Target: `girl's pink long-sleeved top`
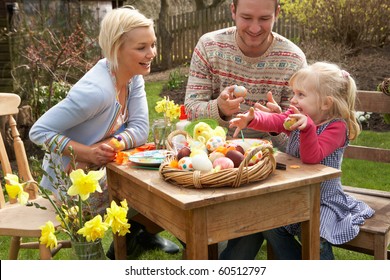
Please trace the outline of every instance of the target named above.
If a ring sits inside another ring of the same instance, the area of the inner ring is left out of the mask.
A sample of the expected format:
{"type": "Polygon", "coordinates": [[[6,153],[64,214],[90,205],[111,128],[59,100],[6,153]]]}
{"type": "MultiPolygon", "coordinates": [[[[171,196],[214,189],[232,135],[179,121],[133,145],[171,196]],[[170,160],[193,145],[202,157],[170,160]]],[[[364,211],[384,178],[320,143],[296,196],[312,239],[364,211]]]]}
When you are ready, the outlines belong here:
{"type": "MultiPolygon", "coordinates": [[[[342,164],[343,154],[349,142],[347,135],[347,127],[344,119],[333,119],[319,125],[315,125],[312,119],[308,117],[308,123],[306,128],[302,131],[298,130],[288,131],[284,129],[283,124],[284,120],[293,112],[290,110],[285,113],[279,114],[272,114],[259,111],[255,112],[255,117],[250,123],[249,127],[270,132],[284,132],[288,134],[289,138],[286,152],[292,156],[300,158],[303,163],[319,163],[334,168],[340,169],[342,164]]],[[[356,237],[359,231],[359,225],[363,224],[364,220],[372,216],[375,211],[362,201],[359,201],[343,192],[341,181],[340,177],[321,182],[320,195],[320,236],[332,244],[342,244],[351,240],[356,237]]],[[[291,235],[298,235],[300,232],[300,223],[288,225],[284,227],[291,235]]]]}
{"type": "MultiPolygon", "coordinates": [[[[342,120],[331,123],[319,136],[316,132],[317,127],[309,116],[306,128],[300,132],[300,157],[303,163],[310,163],[314,164],[319,163],[326,157],[332,153],[338,148],[343,146],[346,140],[347,131],[346,123],[342,120]]],[[[275,132],[279,133],[283,132],[290,136],[291,131],[286,130],[283,125],[286,118],[293,113],[292,109],[280,114],[261,112],[263,111],[255,111],[255,118],[249,123],[248,128],[269,132],[275,132]]]]}

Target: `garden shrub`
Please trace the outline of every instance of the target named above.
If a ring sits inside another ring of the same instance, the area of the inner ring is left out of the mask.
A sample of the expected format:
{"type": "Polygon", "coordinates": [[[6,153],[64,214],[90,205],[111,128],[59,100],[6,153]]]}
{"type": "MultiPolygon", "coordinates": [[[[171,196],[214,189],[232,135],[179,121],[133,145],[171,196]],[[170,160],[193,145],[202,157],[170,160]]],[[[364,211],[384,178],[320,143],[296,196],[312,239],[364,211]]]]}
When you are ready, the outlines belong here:
{"type": "Polygon", "coordinates": [[[390,4],[388,1],[368,0],[302,0],[298,1],[286,0],[281,0],[282,8],[284,13],[296,18],[302,28],[302,35],[303,40],[314,40],[337,42],[354,48],[363,45],[367,45],[382,46],[389,42],[390,36],[389,13],[390,15],[390,4]]]}

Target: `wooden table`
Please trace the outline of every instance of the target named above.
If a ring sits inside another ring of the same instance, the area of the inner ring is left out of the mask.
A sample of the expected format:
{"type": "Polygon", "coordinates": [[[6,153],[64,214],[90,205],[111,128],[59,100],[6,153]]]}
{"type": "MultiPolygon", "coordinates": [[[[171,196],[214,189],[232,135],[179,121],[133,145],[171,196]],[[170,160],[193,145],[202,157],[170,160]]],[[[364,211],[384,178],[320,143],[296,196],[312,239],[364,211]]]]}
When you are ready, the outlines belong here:
{"type": "MultiPolygon", "coordinates": [[[[222,241],[266,230],[293,223],[302,222],[302,259],[319,259],[319,206],[320,182],[341,176],[341,171],[333,168],[318,164],[312,165],[302,164],[300,160],[280,152],[275,155],[277,162],[287,164],[287,170],[277,170],[264,180],[236,188],[220,188],[194,189],[182,188],[166,182],[161,178],[158,171],[137,169],[127,165],[118,165],[111,162],[107,167],[107,172],[110,198],[118,202],[126,198],[129,205],[148,218],[186,243],[186,259],[208,259],[208,245],[215,244],[222,241]],[[290,168],[291,165],[300,165],[297,169],[290,168]]],[[[126,259],[126,238],[114,236],[116,259],[126,259]]]]}

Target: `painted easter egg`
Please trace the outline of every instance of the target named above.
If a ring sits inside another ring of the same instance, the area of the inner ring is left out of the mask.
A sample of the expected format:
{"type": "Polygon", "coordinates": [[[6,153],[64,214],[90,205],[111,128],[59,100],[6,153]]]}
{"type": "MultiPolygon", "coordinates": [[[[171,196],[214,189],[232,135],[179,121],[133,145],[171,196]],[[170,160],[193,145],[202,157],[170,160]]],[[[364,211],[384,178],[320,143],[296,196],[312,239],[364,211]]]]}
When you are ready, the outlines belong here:
{"type": "Polygon", "coordinates": [[[287,130],[291,130],[291,126],[297,122],[297,119],[296,118],[292,118],[288,117],[289,118],[286,118],[283,124],[284,128],[287,130]]]}
{"type": "Polygon", "coordinates": [[[207,150],[211,152],[212,152],[218,148],[219,147],[225,145],[226,142],[224,138],[220,136],[213,136],[207,141],[206,146],[207,150]]]}
{"type": "Polygon", "coordinates": [[[235,85],[234,90],[233,92],[234,96],[239,97],[243,97],[245,98],[247,94],[247,89],[245,87],[241,86],[235,85]]]}
{"type": "Polygon", "coordinates": [[[185,157],[181,158],[178,162],[178,169],[183,170],[185,170],[189,171],[193,170],[193,168],[192,159],[189,157],[185,157]]]}
{"type": "Polygon", "coordinates": [[[209,154],[209,158],[212,163],[218,158],[220,158],[226,156],[222,153],[217,151],[215,151],[209,154]]]}
{"type": "Polygon", "coordinates": [[[219,157],[221,158],[217,158],[213,163],[213,167],[215,168],[219,165],[221,170],[224,169],[234,168],[234,164],[232,160],[230,158],[224,157],[219,157]]]}
{"type": "Polygon", "coordinates": [[[123,141],[121,136],[117,136],[112,138],[111,138],[108,144],[113,148],[114,148],[115,152],[119,152],[125,149],[125,145],[124,141],[123,141]]]}
{"type": "MultiPolygon", "coordinates": [[[[248,166],[252,166],[259,162],[262,159],[263,155],[262,151],[260,150],[251,157],[248,163],[248,166]]],[[[252,150],[256,148],[257,147],[253,147],[249,149],[245,152],[245,156],[247,156],[252,150]]]]}

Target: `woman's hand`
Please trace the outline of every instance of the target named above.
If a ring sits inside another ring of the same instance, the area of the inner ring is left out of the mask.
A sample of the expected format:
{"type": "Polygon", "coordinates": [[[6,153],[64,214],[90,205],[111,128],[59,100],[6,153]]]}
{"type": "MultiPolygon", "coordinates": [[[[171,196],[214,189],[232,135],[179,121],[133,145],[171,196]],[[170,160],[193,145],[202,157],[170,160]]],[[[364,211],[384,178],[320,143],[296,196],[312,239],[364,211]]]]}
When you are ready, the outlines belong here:
{"type": "Polygon", "coordinates": [[[96,143],[90,147],[89,157],[89,161],[94,165],[99,166],[101,166],[113,161],[115,158],[116,153],[113,147],[112,147],[106,143],[96,143]]]}
{"type": "Polygon", "coordinates": [[[233,135],[234,139],[238,134],[242,129],[246,128],[250,121],[252,121],[254,117],[254,109],[255,108],[251,107],[248,112],[247,112],[243,114],[239,114],[229,122],[229,128],[236,127],[236,129],[233,135]]]}
{"type": "Polygon", "coordinates": [[[234,89],[235,85],[227,87],[220,93],[220,94],[217,100],[218,109],[219,109],[221,117],[225,117],[223,116],[229,117],[239,112],[240,110],[240,105],[243,101],[244,103],[244,98],[242,97],[235,98],[233,94],[234,89]]]}

